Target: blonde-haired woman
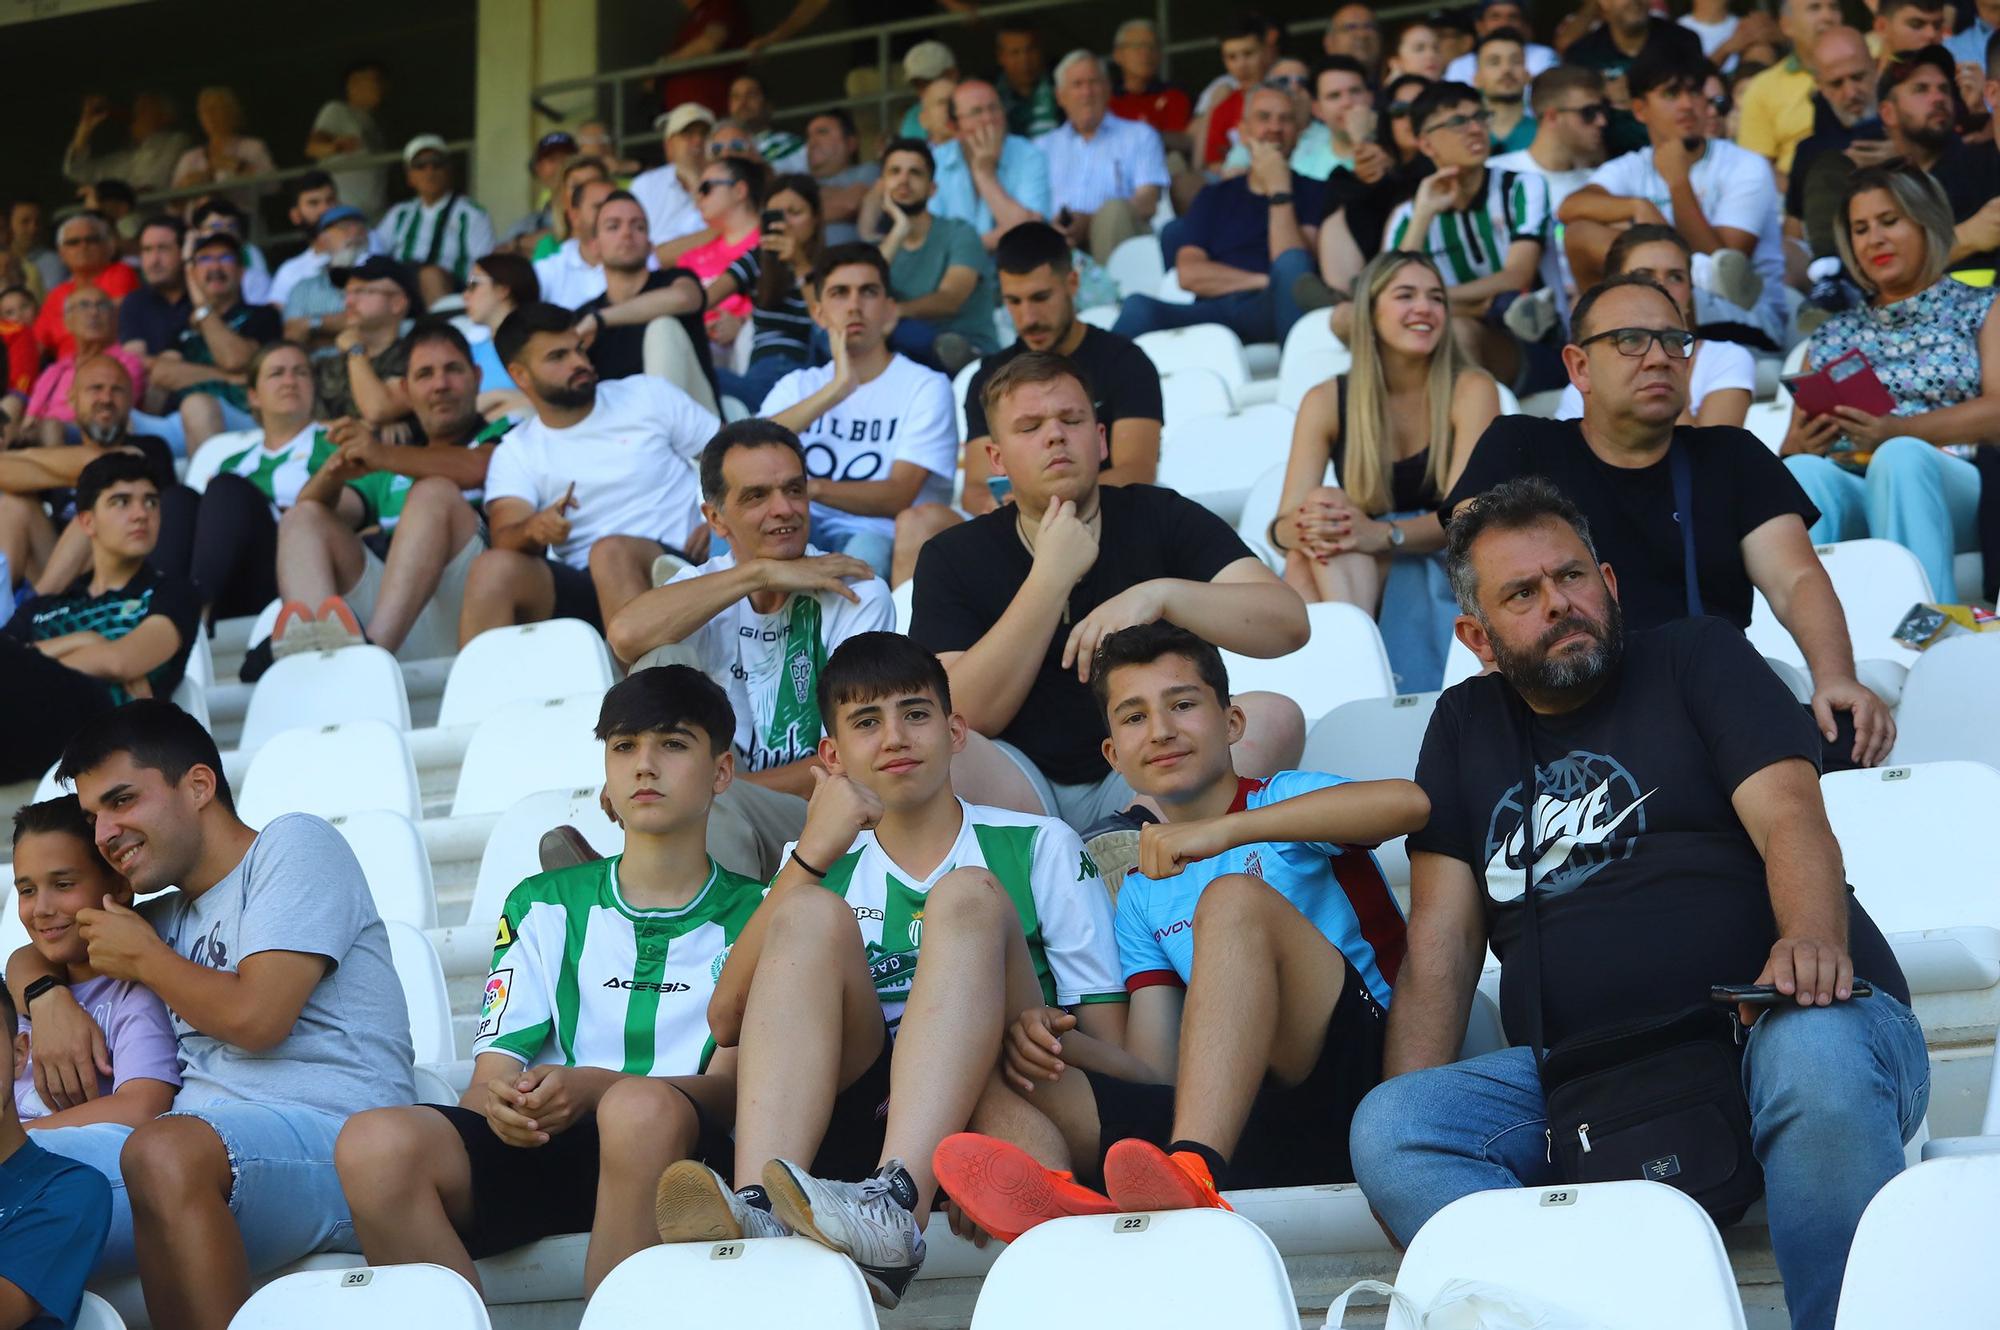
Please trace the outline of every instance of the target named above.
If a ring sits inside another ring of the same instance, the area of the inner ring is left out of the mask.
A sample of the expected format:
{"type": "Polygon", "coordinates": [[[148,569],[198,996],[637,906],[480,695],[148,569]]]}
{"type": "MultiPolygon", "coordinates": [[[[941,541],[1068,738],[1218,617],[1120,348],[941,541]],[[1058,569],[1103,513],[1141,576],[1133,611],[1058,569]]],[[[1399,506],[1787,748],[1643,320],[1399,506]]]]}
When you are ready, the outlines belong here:
{"type": "MultiPolygon", "coordinates": [[[[201,89],[196,102],[197,118],[206,140],[187,150],[177,162],[173,176],[173,187],[225,182],[241,177],[265,174],[276,169],[266,142],[241,132],[245,116],[240,100],[232,88],[216,85],[201,89]]],[[[257,190],[238,190],[227,196],[247,214],[254,214],[257,190]]],[[[187,200],[190,209],[200,200],[187,200]]]]}
{"type": "Polygon", "coordinates": [[[1308,391],[1297,416],[1278,516],[1270,527],[1271,542],[1286,555],[1285,580],[1307,600],[1349,602],[1377,615],[1402,691],[1421,691],[1439,686],[1453,610],[1439,555],[1446,540],[1434,508],[1456,481],[1475,443],[1501,409],[1496,381],[1465,358],[1450,335],[1450,311],[1441,274],[1427,255],[1390,251],[1375,258],[1358,276],[1351,371],[1308,391]],[[1333,487],[1323,481],[1329,464],[1338,479],[1333,487]]]}

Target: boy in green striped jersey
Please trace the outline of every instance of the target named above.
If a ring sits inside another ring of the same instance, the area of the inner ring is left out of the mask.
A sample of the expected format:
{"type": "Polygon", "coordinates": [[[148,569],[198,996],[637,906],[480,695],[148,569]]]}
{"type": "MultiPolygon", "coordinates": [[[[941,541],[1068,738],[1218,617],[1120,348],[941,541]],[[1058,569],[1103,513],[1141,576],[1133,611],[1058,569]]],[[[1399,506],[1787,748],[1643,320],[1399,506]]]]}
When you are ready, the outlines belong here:
{"type": "Polygon", "coordinates": [[[1491,116],[1478,91],[1467,85],[1447,82],[1434,84],[1415,99],[1410,116],[1421,150],[1438,168],[1421,183],[1414,198],[1396,207],[1386,226],[1384,249],[1424,252],[1436,261],[1445,279],[1456,334],[1466,351],[1503,383],[1517,384],[1523,361],[1523,341],[1538,342],[1549,330],[1549,326],[1518,328],[1502,320],[1514,299],[1534,286],[1550,222],[1549,188],[1539,175],[1489,169],[1491,116]]]}
{"type": "Polygon", "coordinates": [[[659,1181],[661,1237],[685,1241],[802,1234],[853,1257],[879,1303],[893,1308],[924,1259],[923,1225],[936,1190],[931,1157],[942,1138],[963,1129],[997,1065],[1003,1031],[1020,1011],[1048,1004],[1075,1009],[1080,1029],[1122,1042],[1125,1010],[1108,893],[1076,833],[1059,820],[968,804],[953,794],[949,765],[965,743],[966,722],[952,711],[948,678],[935,656],[904,636],[880,632],[855,635],[834,652],[819,680],[819,707],[830,728],[804,830],[726,966],[709,1011],[716,1041],[741,1051],[734,1187],[700,1163],[678,1162],[659,1181]]]}
{"type": "Polygon", "coordinates": [[[589,1229],[585,1296],[626,1256],[657,1241],[652,1214],[655,1180],[671,1161],[695,1155],[722,1159],[734,1106],[734,1051],[715,1049],[705,1012],[724,958],[762,899],[760,884],[718,867],[703,849],[710,805],[734,776],[732,709],[718,686],[690,667],[666,666],[636,672],[606,693],[596,733],[606,744],[606,798],[627,832],[623,854],[528,878],[510,893],[498,926],[494,959],[473,1044],[476,1059],[470,1085],[458,1104],[377,1109],[352,1118],[337,1141],[336,1162],[364,1252],[372,1264],[427,1262],[448,1266],[478,1286],[474,1260],[553,1235],[589,1229]]]}

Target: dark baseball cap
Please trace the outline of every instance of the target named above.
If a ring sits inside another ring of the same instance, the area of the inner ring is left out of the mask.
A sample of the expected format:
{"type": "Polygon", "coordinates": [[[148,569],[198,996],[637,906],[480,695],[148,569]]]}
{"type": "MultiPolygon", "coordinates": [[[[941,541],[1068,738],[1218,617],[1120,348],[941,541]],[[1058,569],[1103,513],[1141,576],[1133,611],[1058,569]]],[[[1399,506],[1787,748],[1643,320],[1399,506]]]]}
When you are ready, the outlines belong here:
{"type": "Polygon", "coordinates": [[[218,230],[198,234],[190,250],[191,255],[213,248],[226,248],[241,261],[244,252],[241,240],[232,232],[225,230],[218,230]]]}
{"type": "Polygon", "coordinates": [[[1891,91],[1926,67],[1938,70],[1943,76],[1947,85],[1955,90],[1957,66],[1953,58],[1942,44],[1933,44],[1918,50],[1895,55],[1885,65],[1878,79],[1878,99],[1886,99],[1891,91]]]}
{"type": "Polygon", "coordinates": [[[357,279],[365,281],[386,280],[395,282],[404,292],[413,313],[423,312],[425,305],[413,275],[407,266],[385,255],[369,255],[362,263],[350,268],[329,268],[329,278],[336,288],[345,288],[350,281],[357,279]]]}
{"type": "Polygon", "coordinates": [[[350,220],[367,221],[366,214],[360,209],[352,205],[339,204],[330,208],[319,218],[314,230],[315,236],[322,234],[336,224],[350,220]]]}
{"type": "Polygon", "coordinates": [[[538,142],[531,157],[531,161],[539,161],[542,157],[558,152],[577,152],[579,148],[575,138],[567,131],[554,131],[543,136],[538,142]]]}

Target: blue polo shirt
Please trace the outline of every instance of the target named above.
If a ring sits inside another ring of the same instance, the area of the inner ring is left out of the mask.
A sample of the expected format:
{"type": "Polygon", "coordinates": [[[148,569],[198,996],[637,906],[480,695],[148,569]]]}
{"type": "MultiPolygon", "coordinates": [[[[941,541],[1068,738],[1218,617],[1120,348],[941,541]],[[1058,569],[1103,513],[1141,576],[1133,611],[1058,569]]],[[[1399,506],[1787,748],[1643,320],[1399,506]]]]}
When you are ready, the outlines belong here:
{"type": "MultiPolygon", "coordinates": [[[[929,206],[934,215],[963,219],[982,236],[996,225],[992,211],[978,193],[959,143],[954,140],[933,148],[936,192],[929,206]]],[[[1010,134],[1004,141],[996,172],[1002,189],[1021,206],[1047,217],[1051,215],[1051,192],[1048,163],[1042,152],[1028,139],[1010,134]]]]}
{"type": "MultiPolygon", "coordinates": [[[[1268,273],[1270,266],[1268,231],[1269,206],[1265,198],[1250,192],[1247,176],[1239,176],[1205,187],[1198,193],[1179,230],[1179,244],[1199,246],[1210,259],[1247,272],[1268,273]]],[[[1326,212],[1327,184],[1292,172],[1293,206],[1300,226],[1317,226],[1326,212]]],[[[1165,255],[1169,268],[1174,263],[1175,255],[1165,255]]]]}
{"type": "Polygon", "coordinates": [[[75,1322],[85,1286],[108,1234],[111,1214],[109,1183],[92,1168],[44,1150],[30,1140],[0,1163],[0,1278],[16,1286],[36,1303],[41,1313],[27,1322],[24,1330],[61,1330],[75,1322]]]}

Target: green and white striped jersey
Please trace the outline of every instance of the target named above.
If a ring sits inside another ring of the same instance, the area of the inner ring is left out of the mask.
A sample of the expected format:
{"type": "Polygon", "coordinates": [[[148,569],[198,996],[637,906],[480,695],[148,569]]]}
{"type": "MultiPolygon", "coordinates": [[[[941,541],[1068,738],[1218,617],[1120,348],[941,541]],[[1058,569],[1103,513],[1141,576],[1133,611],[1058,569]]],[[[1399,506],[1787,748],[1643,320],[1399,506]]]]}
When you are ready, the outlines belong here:
{"type": "MultiPolygon", "coordinates": [[[[322,425],[312,425],[274,451],[264,447],[261,433],[245,433],[250,445],[226,457],[219,470],[246,478],[281,510],[293,506],[308,480],[337,450],[322,425]]],[[[377,469],[345,483],[365,502],[366,524],[389,532],[396,526],[415,481],[411,476],[377,469]]],[[[507,417],[484,425],[467,446],[498,442],[514,422],[507,417]]],[[[477,492],[468,492],[468,499],[477,499],[477,492]]]]}
{"type": "Polygon", "coordinates": [[[1484,196],[1470,210],[1445,212],[1434,218],[1420,245],[1408,236],[1415,202],[1406,200],[1393,211],[1387,225],[1388,249],[1423,251],[1438,263],[1448,288],[1498,273],[1505,264],[1507,248],[1520,239],[1547,245],[1552,211],[1547,183],[1538,175],[1487,168],[1484,196]]]}
{"type": "Polygon", "coordinates": [[[473,1044],[473,1053],[502,1052],[528,1065],[592,1066],[634,1075],[687,1075],[704,1070],[713,1053],[706,1009],[729,949],[761,901],[763,885],[710,863],[710,877],[693,901],[677,910],[636,910],[624,900],[617,881],[621,855],[527,878],[509,894],[498,926],[493,960],[473,1044]]]}
{"type": "Polygon", "coordinates": [[[894,864],[871,831],[862,833],[853,849],[831,866],[823,885],[846,898],[861,930],[869,966],[885,1018],[893,1031],[899,1024],[918,966],[927,894],[947,872],[964,867],[985,867],[1000,881],[1019,913],[1045,1002],[1059,1006],[1127,1000],[1119,970],[1110,896],[1075,830],[1058,820],[960,801],[962,828],[948,855],[923,879],[894,864]]]}

